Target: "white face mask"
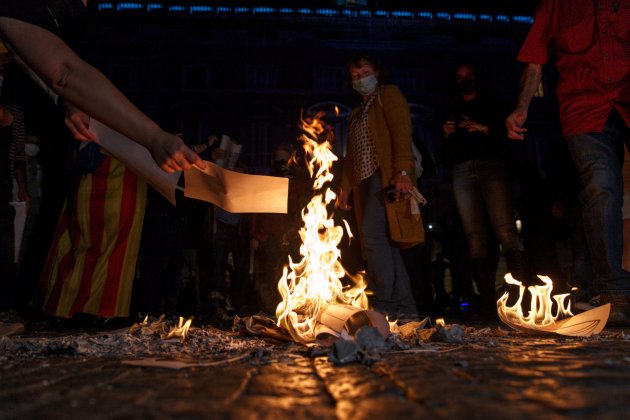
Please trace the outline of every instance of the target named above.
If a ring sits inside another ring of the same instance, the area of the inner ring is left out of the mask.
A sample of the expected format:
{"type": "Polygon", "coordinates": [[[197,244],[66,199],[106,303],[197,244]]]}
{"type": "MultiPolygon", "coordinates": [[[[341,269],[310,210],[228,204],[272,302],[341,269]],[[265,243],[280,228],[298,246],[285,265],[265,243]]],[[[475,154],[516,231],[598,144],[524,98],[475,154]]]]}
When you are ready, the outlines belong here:
{"type": "Polygon", "coordinates": [[[363,78],[353,81],[353,89],[362,95],[367,96],[373,93],[377,89],[378,85],[378,81],[375,75],[370,75],[363,78]]]}

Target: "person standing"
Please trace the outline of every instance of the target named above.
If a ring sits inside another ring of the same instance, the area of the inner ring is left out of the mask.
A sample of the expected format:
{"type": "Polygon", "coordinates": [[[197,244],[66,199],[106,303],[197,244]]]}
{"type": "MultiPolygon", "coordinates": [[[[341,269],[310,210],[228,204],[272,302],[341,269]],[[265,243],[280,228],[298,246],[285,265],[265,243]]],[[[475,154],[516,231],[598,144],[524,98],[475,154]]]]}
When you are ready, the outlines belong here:
{"type": "Polygon", "coordinates": [[[487,89],[477,65],[472,62],[463,62],[456,67],[453,81],[455,86],[452,104],[447,111],[443,125],[442,145],[453,164],[453,192],[460,219],[466,236],[473,275],[481,295],[481,313],[487,316],[496,317],[496,265],[497,243],[488,237],[493,231],[501,246],[507,262],[508,270],[517,279],[525,282],[529,281],[525,272],[522,245],[516,229],[510,179],[506,163],[507,139],[504,123],[504,107],[487,89]]]}
{"type": "Polygon", "coordinates": [[[372,304],[376,310],[396,318],[411,318],[418,317],[408,274],[398,248],[390,239],[388,221],[383,190],[389,187],[393,190],[392,201],[400,200],[414,188],[411,121],[408,103],[396,85],[387,84],[385,71],[377,60],[365,53],[359,53],[353,57],[348,65],[348,74],[354,90],[359,94],[361,102],[352,112],[349,118],[349,138],[348,149],[342,172],[341,190],[338,199],[338,208],[349,211],[349,193],[353,195],[353,204],[363,251],[367,264],[368,287],[374,292],[372,304]]]}
{"type": "Polygon", "coordinates": [[[560,116],[563,134],[583,188],[579,196],[583,206],[585,231],[597,284],[601,295],[601,303],[612,303],[609,323],[630,325],[630,273],[622,269],[623,236],[621,207],[623,195],[622,168],[624,142],[626,147],[630,146],[630,57],[627,52],[630,41],[630,0],[543,0],[536,11],[534,23],[518,55],[518,60],[527,64],[523,72],[517,106],[506,120],[509,138],[524,140],[527,130],[524,126],[527,119],[529,106],[542,78],[542,68],[548,61],[549,52],[554,48],[558,73],[557,95],[560,105],[560,116]]]}

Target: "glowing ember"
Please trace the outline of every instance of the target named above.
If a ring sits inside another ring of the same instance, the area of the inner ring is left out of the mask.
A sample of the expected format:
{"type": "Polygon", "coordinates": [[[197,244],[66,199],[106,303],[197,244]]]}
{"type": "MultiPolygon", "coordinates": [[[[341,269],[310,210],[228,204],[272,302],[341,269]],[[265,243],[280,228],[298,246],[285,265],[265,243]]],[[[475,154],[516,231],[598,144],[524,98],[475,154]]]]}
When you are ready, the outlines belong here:
{"type": "Polygon", "coordinates": [[[186,341],[187,335],[192,322],[192,318],[185,321],[183,317],[179,317],[179,322],[177,326],[173,327],[165,337],[162,337],[166,340],[175,337],[180,337],[180,342],[183,343],[186,341]]]}
{"type": "Polygon", "coordinates": [[[558,320],[566,317],[573,316],[570,306],[570,301],[564,302],[569,294],[562,294],[551,296],[553,285],[552,280],[548,277],[539,275],[538,277],[545,285],[532,286],[526,287],[531,297],[530,307],[526,316],[522,308],[522,304],[526,288],[521,282],[515,279],[509,273],[505,275],[506,283],[519,286],[519,296],[517,302],[512,306],[507,306],[507,301],[510,293],[506,292],[497,302],[497,307],[500,318],[510,325],[526,328],[535,328],[546,327],[554,324],[558,320]],[[554,315],[552,312],[553,303],[555,300],[557,307],[554,315]]]}
{"type": "MultiPolygon", "coordinates": [[[[341,280],[347,273],[340,262],[340,251],[337,247],[343,236],[343,227],[334,225],[334,221],[328,213],[327,206],[336,199],[336,195],[329,187],[322,193],[316,194],[302,211],[303,226],[299,232],[302,242],[300,247],[301,261],[294,263],[289,255],[289,265],[285,267],[278,285],[282,300],[276,309],[278,325],[288,331],[295,340],[306,343],[314,341],[314,328],[319,315],[329,304],[345,304],[367,309],[368,305],[365,289],[366,285],[361,275],[354,277],[355,287],[344,287],[341,280]]],[[[333,152],[329,141],[318,142],[318,137],[325,129],[319,113],[309,121],[301,120],[301,127],[305,133],[299,136],[307,155],[309,172],[314,179],[313,190],[321,191],[325,183],[332,180],[331,166],[337,159],[333,152]]],[[[344,221],[347,233],[352,238],[348,225],[344,221]]]]}

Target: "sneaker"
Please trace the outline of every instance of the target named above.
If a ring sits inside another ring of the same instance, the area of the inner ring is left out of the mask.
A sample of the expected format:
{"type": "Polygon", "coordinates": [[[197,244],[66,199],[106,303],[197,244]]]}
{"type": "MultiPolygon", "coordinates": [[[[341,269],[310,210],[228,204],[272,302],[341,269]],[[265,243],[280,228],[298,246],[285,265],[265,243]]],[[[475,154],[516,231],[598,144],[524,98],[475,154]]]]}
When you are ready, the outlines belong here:
{"type": "Polygon", "coordinates": [[[630,326],[630,296],[622,295],[610,295],[602,294],[600,298],[600,304],[603,305],[607,303],[611,303],[611,309],[608,321],[608,325],[613,326],[621,326],[623,327],[630,326]]]}

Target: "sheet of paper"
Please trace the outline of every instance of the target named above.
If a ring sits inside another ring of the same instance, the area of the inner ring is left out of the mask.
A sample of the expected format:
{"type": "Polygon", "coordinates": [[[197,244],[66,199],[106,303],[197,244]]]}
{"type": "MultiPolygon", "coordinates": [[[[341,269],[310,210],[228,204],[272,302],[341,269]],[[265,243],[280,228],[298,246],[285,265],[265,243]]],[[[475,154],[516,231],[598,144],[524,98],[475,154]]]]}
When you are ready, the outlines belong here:
{"type": "Polygon", "coordinates": [[[528,331],[535,331],[553,333],[570,336],[589,337],[594,334],[599,334],[604,328],[607,322],[610,312],[610,304],[606,304],[592,309],[569,318],[561,320],[549,325],[543,326],[525,326],[511,321],[509,317],[501,311],[498,312],[502,321],[509,326],[517,330],[528,331]]]}
{"type": "Polygon", "coordinates": [[[90,121],[90,131],[96,134],[98,141],[103,149],[133,171],[146,182],[153,187],[165,197],[171,204],[175,205],[175,191],[181,172],[168,173],[159,168],[153,159],[149,151],[143,146],[92,118],[90,121]]]}
{"type": "Polygon", "coordinates": [[[206,169],[195,168],[184,172],[185,182],[184,196],[209,202],[229,212],[236,213],[287,213],[288,191],[289,180],[287,178],[244,174],[224,169],[214,163],[206,162],[206,169]]]}

